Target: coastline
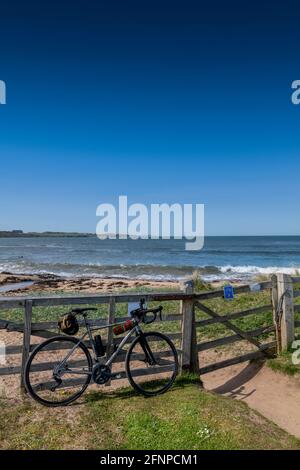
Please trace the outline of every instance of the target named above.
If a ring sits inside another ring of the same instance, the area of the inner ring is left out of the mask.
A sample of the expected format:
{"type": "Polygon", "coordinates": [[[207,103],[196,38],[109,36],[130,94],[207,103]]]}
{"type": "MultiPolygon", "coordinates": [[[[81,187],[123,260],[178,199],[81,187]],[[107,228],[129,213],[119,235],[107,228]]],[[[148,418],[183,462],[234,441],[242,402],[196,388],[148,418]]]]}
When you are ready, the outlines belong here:
{"type": "Polygon", "coordinates": [[[178,289],[180,284],[179,282],[171,280],[157,280],[129,279],[110,277],[101,278],[89,277],[81,277],[65,278],[49,274],[35,274],[31,275],[23,274],[15,274],[3,271],[0,275],[0,295],[19,295],[40,292],[45,292],[53,293],[57,291],[69,293],[73,292],[88,293],[104,293],[128,289],[178,289]]]}
{"type": "MultiPolygon", "coordinates": [[[[120,277],[70,277],[66,278],[51,274],[15,274],[8,272],[2,272],[0,275],[0,296],[21,295],[40,293],[52,293],[59,292],[72,293],[76,292],[85,293],[108,293],[131,289],[135,290],[154,289],[164,289],[176,290],[180,289],[184,279],[178,280],[164,280],[138,279],[128,279],[120,277]]],[[[200,277],[196,279],[202,284],[204,289],[216,289],[221,287],[227,282],[233,285],[241,285],[246,283],[241,280],[235,279],[226,281],[220,280],[209,282],[202,281],[200,277]]],[[[192,278],[190,276],[185,279],[192,278]]]]}

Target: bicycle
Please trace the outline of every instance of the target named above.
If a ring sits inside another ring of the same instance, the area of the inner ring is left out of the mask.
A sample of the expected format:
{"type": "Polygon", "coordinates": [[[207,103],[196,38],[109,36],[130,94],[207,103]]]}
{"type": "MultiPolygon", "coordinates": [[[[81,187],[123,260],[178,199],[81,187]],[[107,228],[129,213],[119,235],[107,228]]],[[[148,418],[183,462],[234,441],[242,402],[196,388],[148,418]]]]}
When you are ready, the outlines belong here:
{"type": "Polygon", "coordinates": [[[76,308],[64,315],[59,323],[62,331],[68,334],[55,336],[38,345],[33,351],[26,364],[24,374],[24,380],[27,391],[32,398],[43,405],[52,407],[67,405],[78,399],[84,392],[92,381],[96,384],[102,385],[115,378],[123,378],[121,370],[113,373],[111,367],[120,353],[124,357],[123,347],[135,333],[135,337],[130,344],[125,357],[125,372],[131,386],[139,393],[147,397],[156,395],[166,392],[173,384],[178,372],[178,356],[175,346],[167,336],[159,332],[142,332],[141,323],[150,324],[156,320],[158,313],[161,319],[162,306],[151,309],[145,308],[145,302],[143,298],[138,308],[130,312],[130,318],[124,323],[114,323],[99,327],[92,325],[87,317],[89,311],[96,311],[98,308],[76,308]],[[107,353],[99,334],[93,336],[94,331],[112,327],[115,334],[126,333],[114,350],[111,355],[107,353]],[[82,315],[85,331],[79,338],[72,336],[79,331],[78,315],[82,315]],[[88,351],[92,348],[93,356],[88,351]],[[84,341],[87,336],[90,342],[84,341]],[[157,374],[162,378],[156,379],[157,374]]]}

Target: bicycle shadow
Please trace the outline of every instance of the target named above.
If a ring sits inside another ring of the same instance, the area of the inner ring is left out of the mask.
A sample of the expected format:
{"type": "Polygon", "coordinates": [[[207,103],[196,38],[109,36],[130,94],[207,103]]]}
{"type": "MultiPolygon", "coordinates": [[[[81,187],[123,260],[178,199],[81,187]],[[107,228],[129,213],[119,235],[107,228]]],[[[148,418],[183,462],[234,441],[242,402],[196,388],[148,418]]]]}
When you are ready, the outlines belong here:
{"type": "MultiPolygon", "coordinates": [[[[129,399],[135,397],[139,397],[142,399],[147,399],[151,398],[137,393],[134,389],[129,386],[125,387],[117,388],[113,390],[105,391],[92,391],[85,395],[84,400],[89,403],[96,402],[103,400],[110,400],[119,398],[124,399],[129,399]]],[[[179,389],[182,389],[188,385],[197,385],[201,388],[200,378],[196,376],[188,376],[183,375],[178,377],[175,381],[171,388],[167,392],[168,394],[174,392],[179,389]]],[[[155,380],[155,383],[159,384],[163,381],[155,380]]],[[[151,382],[153,385],[154,381],[151,382]]],[[[76,405],[76,403],[73,404],[76,405]]]]}
{"type": "Polygon", "coordinates": [[[251,362],[240,372],[235,376],[231,378],[223,384],[211,390],[214,393],[221,395],[226,395],[232,398],[237,398],[243,400],[255,393],[256,389],[254,388],[250,391],[244,394],[245,387],[244,385],[250,381],[258,374],[265,364],[265,360],[259,361],[251,362]]]}
{"type": "MultiPolygon", "coordinates": [[[[236,398],[243,400],[252,395],[256,390],[255,388],[246,393],[244,392],[245,388],[244,385],[257,375],[264,365],[266,361],[254,361],[256,362],[251,362],[239,373],[218,387],[211,389],[208,391],[221,395],[225,395],[231,398],[236,398]]],[[[79,400],[69,405],[70,406],[79,406],[85,403],[91,403],[100,402],[101,400],[128,399],[139,396],[142,399],[146,399],[151,398],[138,394],[131,386],[123,387],[125,386],[111,390],[99,390],[91,391],[86,394],[79,400]]],[[[195,385],[199,387],[199,391],[204,390],[199,376],[194,375],[184,374],[177,377],[173,385],[167,393],[171,394],[180,389],[184,389],[187,385],[195,385]]],[[[159,383],[162,381],[156,380],[155,382],[159,383]]]]}

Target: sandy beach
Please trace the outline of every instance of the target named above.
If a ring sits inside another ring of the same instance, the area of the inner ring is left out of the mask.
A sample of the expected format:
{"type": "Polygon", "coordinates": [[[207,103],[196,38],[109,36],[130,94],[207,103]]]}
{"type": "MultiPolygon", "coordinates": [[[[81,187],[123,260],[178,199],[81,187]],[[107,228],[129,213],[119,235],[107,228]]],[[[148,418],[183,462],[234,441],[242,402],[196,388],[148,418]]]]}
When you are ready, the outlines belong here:
{"type": "Polygon", "coordinates": [[[49,274],[30,275],[24,274],[20,274],[16,275],[8,272],[0,273],[0,293],[3,295],[27,295],[32,293],[43,292],[55,293],[56,292],[95,293],[108,293],[125,289],[171,289],[179,288],[179,282],[173,281],[140,280],[116,278],[91,278],[87,277],[65,278],[49,274]]]}

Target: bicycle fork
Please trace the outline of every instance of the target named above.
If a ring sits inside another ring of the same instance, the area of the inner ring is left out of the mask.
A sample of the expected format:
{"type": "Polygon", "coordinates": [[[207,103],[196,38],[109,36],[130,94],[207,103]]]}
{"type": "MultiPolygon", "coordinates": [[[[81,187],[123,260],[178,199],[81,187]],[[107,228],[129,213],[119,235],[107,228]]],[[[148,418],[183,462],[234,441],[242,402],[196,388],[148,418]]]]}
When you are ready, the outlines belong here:
{"type": "Polygon", "coordinates": [[[140,343],[146,358],[145,362],[152,366],[157,364],[150,347],[148,343],[145,338],[144,334],[141,332],[139,333],[140,339],[140,343]]]}

